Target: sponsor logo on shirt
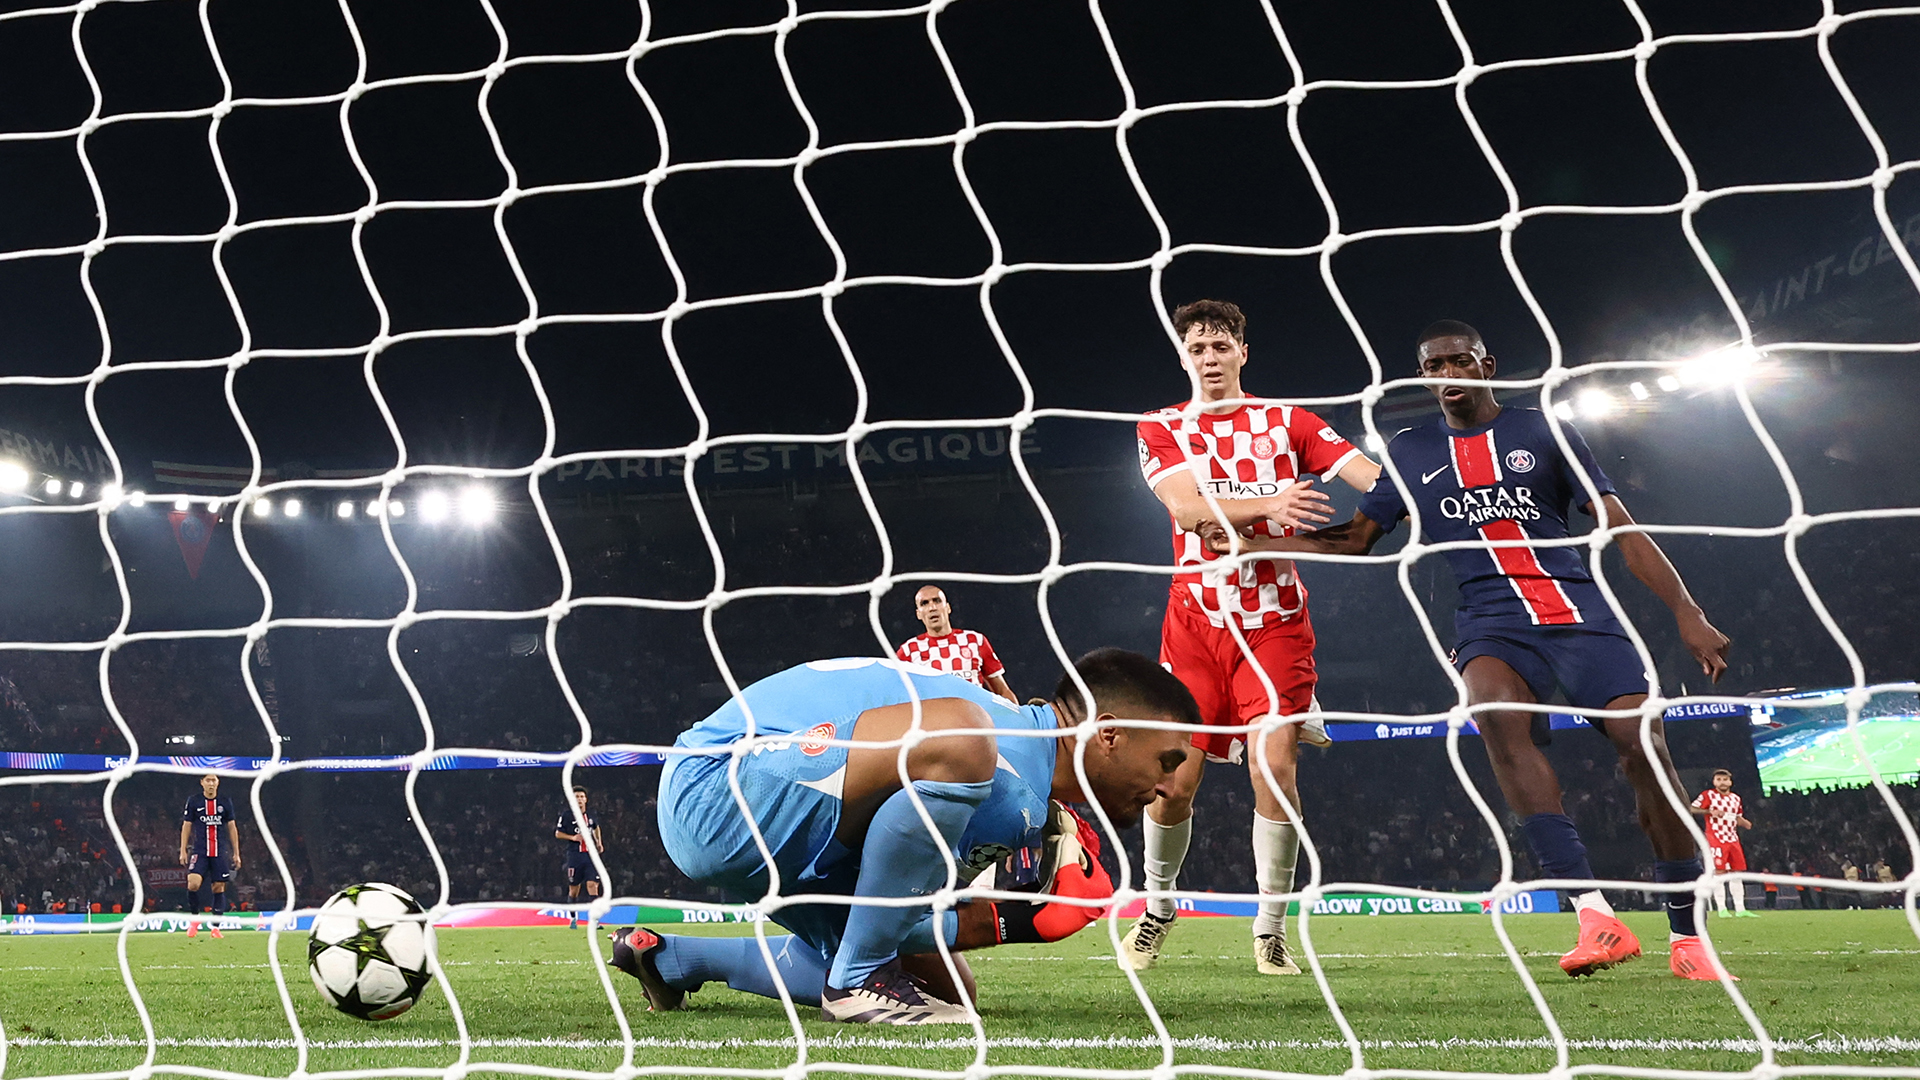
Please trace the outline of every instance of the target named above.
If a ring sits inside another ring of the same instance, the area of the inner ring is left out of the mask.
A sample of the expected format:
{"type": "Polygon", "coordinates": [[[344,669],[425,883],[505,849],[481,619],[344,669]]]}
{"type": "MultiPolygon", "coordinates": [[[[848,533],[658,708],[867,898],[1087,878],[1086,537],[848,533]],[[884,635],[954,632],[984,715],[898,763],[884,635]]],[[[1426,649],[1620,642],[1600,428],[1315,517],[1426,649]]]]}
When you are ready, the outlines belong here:
{"type": "Polygon", "coordinates": [[[1529,451],[1523,448],[1516,448],[1508,453],[1505,458],[1505,463],[1509,472],[1531,472],[1537,463],[1535,456],[1529,451]]]}
{"type": "Polygon", "coordinates": [[[1517,486],[1510,490],[1504,485],[1494,487],[1471,489],[1463,492],[1459,497],[1446,496],[1439,499],[1439,510],[1444,517],[1476,527],[1488,521],[1503,519],[1520,521],[1541,519],[1542,513],[1534,501],[1530,488],[1517,486]]]}
{"type": "Polygon", "coordinates": [[[1202,485],[1204,489],[1217,498],[1258,498],[1278,495],[1293,482],[1292,481],[1276,482],[1270,481],[1244,482],[1228,478],[1205,480],[1202,485]]]}
{"type": "Polygon", "coordinates": [[[818,756],[828,750],[828,743],[822,740],[834,738],[835,730],[831,723],[820,723],[809,730],[800,745],[801,754],[808,756],[818,756]]]}

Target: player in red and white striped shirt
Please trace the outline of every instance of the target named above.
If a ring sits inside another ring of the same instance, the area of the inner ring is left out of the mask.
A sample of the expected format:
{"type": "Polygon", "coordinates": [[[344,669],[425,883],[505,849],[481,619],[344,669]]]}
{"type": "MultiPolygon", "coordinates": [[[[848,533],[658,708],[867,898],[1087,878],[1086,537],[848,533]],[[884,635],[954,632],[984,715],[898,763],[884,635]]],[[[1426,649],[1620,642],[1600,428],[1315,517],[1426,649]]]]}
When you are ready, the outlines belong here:
{"type": "MultiPolygon", "coordinates": [[[[1748,868],[1738,830],[1752,828],[1752,822],[1743,815],[1743,799],[1731,791],[1733,778],[1730,770],[1718,769],[1712,776],[1713,788],[1701,792],[1691,804],[1692,813],[1701,817],[1713,860],[1713,871],[1717,873],[1745,872],[1748,868]]],[[[1720,917],[1728,916],[1727,893],[1732,895],[1733,915],[1740,917],[1758,917],[1747,911],[1744,881],[1726,882],[1725,890],[1716,887],[1712,895],[1713,906],[1720,917]]]]}
{"type": "Polygon", "coordinates": [[[1004,677],[1004,669],[984,634],[977,631],[954,629],[951,620],[951,606],[943,590],[936,586],[924,586],[915,597],[916,615],[926,628],[926,632],[903,643],[895,653],[899,660],[958,676],[1014,703],[1020,704],[1004,677]]]}
{"type": "MultiPolygon", "coordinates": [[[[1253,561],[1231,576],[1210,568],[1217,556],[1204,541],[1231,528],[1249,536],[1285,536],[1300,524],[1325,523],[1328,499],[1309,485],[1336,476],[1360,492],[1369,489],[1382,470],[1317,416],[1302,408],[1243,397],[1240,374],[1248,358],[1244,314],[1232,303],[1203,300],[1176,309],[1172,325],[1183,341],[1183,361],[1196,387],[1194,399],[1154,415],[1138,425],[1140,463],[1145,481],[1170,512],[1175,559],[1185,571],[1174,576],[1162,630],[1161,661],[1194,694],[1205,726],[1237,726],[1310,711],[1316,683],[1305,591],[1290,560],[1253,561]],[[1218,502],[1224,525],[1207,504],[1203,490],[1218,502]]],[[[1281,725],[1264,738],[1264,753],[1245,754],[1245,734],[1204,730],[1194,735],[1187,763],[1146,816],[1144,872],[1149,889],[1172,890],[1190,842],[1192,803],[1206,760],[1248,762],[1255,798],[1253,845],[1258,889],[1267,895],[1291,892],[1298,847],[1298,830],[1286,807],[1300,807],[1295,772],[1300,738],[1326,745],[1324,725],[1281,725]]],[[[1123,941],[1122,958],[1136,970],[1153,966],[1177,910],[1172,898],[1156,897],[1123,941]]],[[[1256,970],[1264,974],[1298,974],[1285,944],[1285,902],[1263,903],[1253,925],[1256,970]]]]}

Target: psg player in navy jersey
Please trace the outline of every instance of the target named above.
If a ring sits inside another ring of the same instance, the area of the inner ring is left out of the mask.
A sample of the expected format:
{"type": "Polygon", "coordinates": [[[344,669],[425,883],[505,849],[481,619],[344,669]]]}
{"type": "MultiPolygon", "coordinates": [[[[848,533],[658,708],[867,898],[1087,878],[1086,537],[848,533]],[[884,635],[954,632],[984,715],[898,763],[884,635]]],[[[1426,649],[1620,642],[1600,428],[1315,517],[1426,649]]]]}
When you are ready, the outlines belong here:
{"type": "MultiPolygon", "coordinates": [[[[188,868],[187,879],[190,913],[197,915],[202,911],[202,885],[211,879],[213,896],[212,913],[217,916],[227,911],[226,886],[241,865],[236,815],[228,797],[218,794],[219,776],[208,773],[200,779],[202,796],[188,799],[183,810],[179,854],[180,864],[188,868]]],[[[195,936],[199,928],[199,919],[192,919],[186,936],[195,936]]],[[[224,936],[217,925],[210,925],[210,934],[217,939],[224,936]]]]}
{"type": "MultiPolygon", "coordinates": [[[[1354,519],[1337,527],[1287,538],[1242,538],[1243,549],[1365,554],[1408,513],[1408,497],[1418,506],[1422,542],[1547,540],[1568,537],[1568,508],[1594,516],[1592,501],[1538,410],[1500,406],[1489,386],[1434,386],[1443,414],[1438,422],[1398,433],[1387,450],[1407,489],[1405,495],[1385,477],[1363,498],[1354,519]]],[[[1642,664],[1589,572],[1579,546],[1450,549],[1446,554],[1462,593],[1453,661],[1468,688],[1469,704],[1545,702],[1559,686],[1575,707],[1632,711],[1645,701],[1649,686],[1642,664]]],[[[1559,780],[1534,739],[1543,714],[1495,709],[1475,714],[1493,769],[1510,808],[1518,815],[1543,874],[1551,878],[1593,878],[1585,848],[1563,807],[1559,780]]],[[[1638,717],[1593,720],[1613,744],[1637,796],[1640,823],[1655,848],[1657,882],[1692,882],[1703,870],[1690,835],[1658,784],[1661,770],[1679,788],[1659,717],[1652,719],[1652,759],[1642,749],[1638,717]]],[[[1645,533],[1627,532],[1614,537],[1630,571],[1673,611],[1682,640],[1705,674],[1716,682],[1726,667],[1727,638],[1711,625],[1656,542],[1645,533]]],[[[1571,976],[1587,975],[1639,955],[1639,944],[1596,889],[1575,896],[1581,939],[1559,962],[1571,976]]],[[[1497,364],[1472,326],[1446,319],[1426,329],[1418,344],[1418,370],[1425,377],[1481,381],[1493,378],[1497,364]]],[[[1715,979],[1696,933],[1692,893],[1668,893],[1671,971],[1684,978],[1715,979]]],[[[1634,523],[1577,430],[1561,425],[1573,452],[1600,495],[1610,526],[1634,523]]]]}
{"type": "MultiPolygon", "coordinates": [[[[582,786],[574,786],[571,792],[581,820],[585,822],[586,832],[580,833],[573,811],[563,812],[555,825],[555,838],[570,843],[564,868],[568,886],[569,904],[577,903],[583,884],[590,898],[600,895],[601,881],[589,852],[589,842],[594,852],[604,852],[604,842],[596,819],[588,811],[588,790],[582,786]]],[[[569,910],[569,929],[577,925],[577,912],[569,910]]]]}

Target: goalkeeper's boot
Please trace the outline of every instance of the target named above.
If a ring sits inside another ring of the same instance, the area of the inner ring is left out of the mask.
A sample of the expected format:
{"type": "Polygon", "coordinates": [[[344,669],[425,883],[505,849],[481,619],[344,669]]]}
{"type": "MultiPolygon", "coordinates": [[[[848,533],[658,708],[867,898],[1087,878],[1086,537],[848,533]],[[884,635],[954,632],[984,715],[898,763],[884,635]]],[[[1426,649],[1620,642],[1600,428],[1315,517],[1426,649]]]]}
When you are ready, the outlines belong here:
{"type": "Polygon", "coordinates": [[[903,969],[897,957],[875,971],[857,987],[844,989],[827,986],[822,989],[821,1018],[827,1022],[901,1025],[946,1024],[967,1024],[971,1017],[965,1008],[937,998],[903,969]]]}
{"type": "MultiPolygon", "coordinates": [[[[1698,936],[1684,936],[1672,942],[1670,950],[1670,969],[1675,976],[1683,979],[1714,982],[1718,977],[1704,945],[1698,936]]],[[[1738,977],[1728,974],[1731,981],[1739,981],[1738,977]]]]}
{"type": "Polygon", "coordinates": [[[1121,940],[1120,960],[1127,967],[1137,971],[1150,969],[1155,966],[1160,956],[1166,937],[1175,921],[1171,918],[1163,919],[1149,912],[1144,912],[1121,940]]]}
{"type": "Polygon", "coordinates": [[[1735,912],[1735,917],[1746,918],[1758,918],[1758,914],[1746,909],[1742,909],[1735,912]]]}
{"type": "Polygon", "coordinates": [[[652,955],[664,946],[663,938],[646,928],[635,927],[630,929],[611,931],[610,937],[614,944],[608,964],[636,978],[640,983],[651,1011],[676,1011],[684,1008],[687,991],[671,987],[660,975],[652,955]]]}
{"type": "Polygon", "coordinates": [[[1614,916],[1593,910],[1582,910],[1579,917],[1580,935],[1576,947],[1560,958],[1559,965],[1570,977],[1586,976],[1638,957],[1641,953],[1640,943],[1632,932],[1614,916]]]}
{"type": "Polygon", "coordinates": [[[1263,975],[1301,975],[1301,968],[1291,959],[1284,935],[1259,935],[1254,938],[1254,948],[1257,972],[1263,975]]]}

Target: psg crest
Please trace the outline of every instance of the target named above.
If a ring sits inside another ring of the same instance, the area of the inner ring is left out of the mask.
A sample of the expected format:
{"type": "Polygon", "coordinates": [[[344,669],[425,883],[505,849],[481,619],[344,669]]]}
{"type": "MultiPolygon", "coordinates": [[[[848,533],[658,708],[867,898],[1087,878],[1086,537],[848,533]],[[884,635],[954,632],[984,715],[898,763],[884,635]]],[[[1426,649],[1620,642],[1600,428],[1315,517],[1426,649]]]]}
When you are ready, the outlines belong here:
{"type": "Polygon", "coordinates": [[[1505,458],[1505,464],[1510,472],[1523,473],[1532,471],[1536,464],[1536,458],[1529,450],[1518,448],[1509,452],[1505,458]]]}

